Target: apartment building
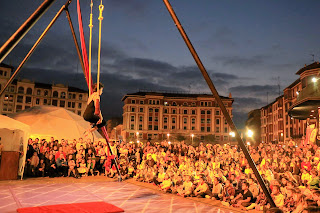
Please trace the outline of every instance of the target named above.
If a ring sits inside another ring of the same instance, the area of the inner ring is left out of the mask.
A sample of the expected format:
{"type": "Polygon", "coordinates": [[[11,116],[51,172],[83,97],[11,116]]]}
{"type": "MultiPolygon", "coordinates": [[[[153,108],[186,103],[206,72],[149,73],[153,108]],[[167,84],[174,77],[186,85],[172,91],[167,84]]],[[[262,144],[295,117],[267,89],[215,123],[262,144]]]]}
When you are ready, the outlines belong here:
{"type": "Polygon", "coordinates": [[[319,127],[319,115],[318,110],[320,107],[320,82],[319,80],[320,66],[319,62],[315,62],[309,65],[306,65],[296,73],[300,77],[282,91],[284,94],[280,96],[273,102],[261,108],[261,140],[264,142],[283,142],[291,139],[298,140],[305,136],[307,125],[313,123],[319,127]]]}
{"type": "MultiPolygon", "coordinates": [[[[8,87],[4,93],[1,97],[0,108],[0,113],[6,115],[21,111],[22,110],[30,108],[34,106],[45,105],[50,105],[65,108],[77,114],[82,116],[85,110],[88,97],[88,92],[84,90],[77,88],[68,86],[61,84],[47,84],[43,83],[33,82],[27,79],[19,80],[15,79],[8,87]]],[[[9,79],[13,70],[13,67],[4,64],[0,64],[0,90],[5,86],[9,79]]]]}
{"type": "MultiPolygon", "coordinates": [[[[172,140],[178,136],[182,136],[189,140],[203,140],[210,135],[214,137],[214,141],[230,141],[231,139],[229,134],[230,128],[223,116],[217,103],[212,95],[202,94],[186,94],[172,93],[150,92],[138,92],[126,95],[121,99],[124,103],[123,110],[123,125],[124,137],[127,139],[145,140],[149,139],[156,140],[160,140],[165,139],[172,140]]],[[[229,97],[221,97],[223,102],[232,117],[232,108],[233,100],[230,93],[229,97]]]]}

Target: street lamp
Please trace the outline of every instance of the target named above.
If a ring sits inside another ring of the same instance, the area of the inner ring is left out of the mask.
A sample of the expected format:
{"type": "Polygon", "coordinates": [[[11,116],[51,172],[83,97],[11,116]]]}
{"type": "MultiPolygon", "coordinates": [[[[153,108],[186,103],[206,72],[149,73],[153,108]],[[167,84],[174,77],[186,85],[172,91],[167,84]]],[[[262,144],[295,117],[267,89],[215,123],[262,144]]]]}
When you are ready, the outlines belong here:
{"type": "Polygon", "coordinates": [[[139,135],[139,132],[136,132],[136,137],[138,142],[139,135]]]}
{"type": "Polygon", "coordinates": [[[191,134],[192,140],[192,145],[193,143],[194,134],[191,134]]]}
{"type": "Polygon", "coordinates": [[[169,141],[170,134],[168,132],[167,137],[169,141]]]}
{"type": "Polygon", "coordinates": [[[313,83],[316,83],[318,79],[315,77],[313,77],[312,80],[313,83]]]}
{"type": "Polygon", "coordinates": [[[247,132],[247,136],[251,138],[253,135],[253,131],[249,129],[247,132]]]}
{"type": "Polygon", "coordinates": [[[233,132],[231,132],[228,134],[232,137],[235,137],[235,132],[231,131],[233,132]]]}

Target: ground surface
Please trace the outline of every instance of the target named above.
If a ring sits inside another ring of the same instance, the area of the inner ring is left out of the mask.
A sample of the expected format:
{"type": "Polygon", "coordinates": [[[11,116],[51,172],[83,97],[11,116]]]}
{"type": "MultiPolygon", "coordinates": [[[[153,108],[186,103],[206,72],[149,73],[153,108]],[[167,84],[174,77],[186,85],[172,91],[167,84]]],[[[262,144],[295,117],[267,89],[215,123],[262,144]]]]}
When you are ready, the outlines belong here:
{"type": "Polygon", "coordinates": [[[22,180],[8,181],[0,181],[0,213],[15,213],[17,208],[25,207],[84,202],[103,201],[110,203],[124,209],[126,213],[179,213],[216,213],[214,212],[223,213],[240,212],[239,209],[231,208],[225,208],[221,206],[219,201],[213,201],[208,199],[188,198],[183,198],[175,195],[162,193],[153,184],[139,183],[131,180],[120,182],[104,177],[84,177],[80,179],[68,178],[38,178],[22,180]]]}

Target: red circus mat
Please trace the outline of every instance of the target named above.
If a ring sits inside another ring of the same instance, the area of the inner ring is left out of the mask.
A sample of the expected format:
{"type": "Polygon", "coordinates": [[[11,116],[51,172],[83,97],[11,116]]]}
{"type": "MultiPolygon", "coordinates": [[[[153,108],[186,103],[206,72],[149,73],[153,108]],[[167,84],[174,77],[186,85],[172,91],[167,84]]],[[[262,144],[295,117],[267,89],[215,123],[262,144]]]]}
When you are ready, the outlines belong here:
{"type": "Polygon", "coordinates": [[[102,202],[90,202],[86,203],[79,203],[65,204],[51,205],[45,206],[31,207],[21,208],[17,209],[17,212],[22,213],[113,213],[124,212],[124,210],[113,205],[108,203],[102,202]]]}

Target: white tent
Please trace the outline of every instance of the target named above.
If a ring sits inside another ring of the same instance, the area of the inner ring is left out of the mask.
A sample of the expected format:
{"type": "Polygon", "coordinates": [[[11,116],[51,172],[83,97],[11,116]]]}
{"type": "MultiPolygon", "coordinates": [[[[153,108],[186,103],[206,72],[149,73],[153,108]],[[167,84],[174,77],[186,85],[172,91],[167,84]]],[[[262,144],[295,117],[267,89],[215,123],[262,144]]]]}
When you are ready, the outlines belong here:
{"type": "Polygon", "coordinates": [[[29,126],[25,124],[8,117],[3,115],[0,115],[0,136],[1,138],[0,143],[3,144],[3,151],[13,151],[22,152],[23,156],[20,157],[19,162],[19,169],[18,173],[22,178],[23,174],[25,161],[27,149],[29,135],[30,131],[30,127],[29,126]]]}
{"type": "MultiPolygon", "coordinates": [[[[19,112],[9,116],[16,120],[17,120],[30,126],[30,137],[34,138],[45,139],[49,140],[52,136],[53,138],[58,140],[65,139],[71,140],[76,139],[83,137],[83,134],[90,126],[89,122],[87,122],[80,116],[64,108],[52,106],[36,106],[19,112]]],[[[101,140],[105,141],[100,134],[95,131],[94,134],[94,140],[101,140]]]]}

